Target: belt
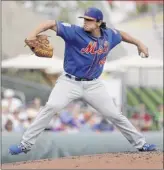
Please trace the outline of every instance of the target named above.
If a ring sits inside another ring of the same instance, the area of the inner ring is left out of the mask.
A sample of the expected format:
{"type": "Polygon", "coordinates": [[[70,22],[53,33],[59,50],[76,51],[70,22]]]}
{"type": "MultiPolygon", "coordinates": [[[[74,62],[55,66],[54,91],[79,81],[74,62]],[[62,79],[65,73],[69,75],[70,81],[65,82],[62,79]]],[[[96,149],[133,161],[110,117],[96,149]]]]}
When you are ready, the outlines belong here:
{"type": "Polygon", "coordinates": [[[65,74],[65,76],[71,79],[73,79],[77,81],[91,81],[95,79],[94,77],[94,79],[80,78],[67,74],[65,74]]]}

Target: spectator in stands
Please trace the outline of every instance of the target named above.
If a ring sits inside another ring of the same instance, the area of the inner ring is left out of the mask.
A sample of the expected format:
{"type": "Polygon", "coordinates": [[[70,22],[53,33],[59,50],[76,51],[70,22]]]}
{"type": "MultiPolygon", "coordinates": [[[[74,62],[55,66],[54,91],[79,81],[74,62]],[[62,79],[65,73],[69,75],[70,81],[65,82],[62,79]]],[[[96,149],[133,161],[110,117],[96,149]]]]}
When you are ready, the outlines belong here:
{"type": "Polygon", "coordinates": [[[21,110],[22,109],[18,108],[14,110],[12,116],[12,118],[11,118],[13,122],[13,131],[18,132],[23,132],[24,130],[23,124],[22,124],[20,119],[19,116],[21,112],[21,110]]]}
{"type": "Polygon", "coordinates": [[[113,124],[109,121],[105,120],[107,119],[102,119],[100,123],[96,124],[93,126],[93,130],[99,132],[110,132],[114,130],[114,128],[113,124]]]}
{"type": "Polygon", "coordinates": [[[138,127],[140,127],[138,128],[142,131],[146,131],[151,130],[153,124],[153,120],[151,115],[146,111],[146,108],[144,104],[141,104],[139,110],[139,112],[134,113],[131,119],[133,124],[138,127]],[[133,121],[134,120],[136,121],[133,121]]]}
{"type": "Polygon", "coordinates": [[[74,120],[73,119],[67,123],[64,124],[64,131],[68,133],[78,133],[79,131],[79,129],[76,124],[74,120]]]}
{"type": "Polygon", "coordinates": [[[92,131],[92,116],[91,112],[87,112],[82,114],[81,115],[79,118],[80,124],[81,122],[80,128],[80,132],[88,132],[92,131]]]}
{"type": "Polygon", "coordinates": [[[47,126],[48,129],[53,131],[56,132],[64,131],[64,126],[59,116],[54,116],[54,117],[51,121],[48,127],[47,126]]]}
{"type": "Polygon", "coordinates": [[[22,106],[23,104],[21,100],[17,98],[13,97],[15,96],[15,92],[11,89],[6,89],[8,90],[5,90],[3,95],[4,97],[2,100],[2,102],[7,102],[8,104],[8,108],[10,113],[11,113],[16,109],[22,106]]]}
{"type": "Polygon", "coordinates": [[[163,104],[162,104],[158,106],[158,111],[155,113],[154,118],[155,123],[156,127],[157,130],[161,130],[163,127],[163,104]]]}
{"type": "Polygon", "coordinates": [[[13,130],[13,124],[12,120],[8,119],[6,122],[4,131],[8,132],[12,132],[13,130]]]}
{"type": "Polygon", "coordinates": [[[19,115],[19,119],[24,131],[26,130],[29,124],[30,123],[27,124],[28,119],[28,115],[25,109],[22,109],[19,115]]]}
{"type": "Polygon", "coordinates": [[[132,114],[130,118],[131,123],[135,126],[137,130],[140,130],[140,120],[139,115],[140,113],[136,111],[135,111],[130,114],[132,114]]]}
{"type": "Polygon", "coordinates": [[[64,131],[69,133],[73,133],[78,132],[78,126],[75,119],[74,118],[71,112],[69,111],[71,110],[63,110],[60,114],[59,116],[64,127],[64,131]]]}
{"type": "Polygon", "coordinates": [[[1,111],[2,115],[2,131],[6,130],[5,129],[5,126],[8,119],[9,111],[8,106],[8,102],[6,101],[2,101],[2,108],[1,106],[2,110],[1,108],[2,113],[1,111]]]}
{"type": "Polygon", "coordinates": [[[28,126],[32,123],[35,117],[36,117],[38,112],[36,110],[32,108],[29,108],[26,110],[27,114],[27,118],[28,116],[27,122],[28,126]]]}
{"type": "Polygon", "coordinates": [[[42,106],[41,99],[37,97],[35,99],[34,97],[34,101],[33,99],[31,106],[30,104],[30,107],[36,110],[37,111],[39,111],[40,110],[42,106]]]}
{"type": "Polygon", "coordinates": [[[38,112],[34,109],[30,108],[26,108],[25,110],[20,113],[19,117],[20,121],[23,125],[24,129],[26,130],[32,122],[34,118],[35,118],[38,112]]]}
{"type": "Polygon", "coordinates": [[[92,128],[96,125],[94,124],[98,124],[101,120],[101,118],[100,118],[96,115],[91,112],[87,111],[89,112],[84,113],[84,120],[82,124],[81,123],[80,131],[86,131],[87,132],[95,130],[92,128]]]}
{"type": "Polygon", "coordinates": [[[153,122],[152,115],[151,117],[150,112],[149,114],[146,110],[146,108],[144,104],[141,104],[140,109],[140,114],[141,128],[142,131],[148,131],[152,129],[153,122]]]}

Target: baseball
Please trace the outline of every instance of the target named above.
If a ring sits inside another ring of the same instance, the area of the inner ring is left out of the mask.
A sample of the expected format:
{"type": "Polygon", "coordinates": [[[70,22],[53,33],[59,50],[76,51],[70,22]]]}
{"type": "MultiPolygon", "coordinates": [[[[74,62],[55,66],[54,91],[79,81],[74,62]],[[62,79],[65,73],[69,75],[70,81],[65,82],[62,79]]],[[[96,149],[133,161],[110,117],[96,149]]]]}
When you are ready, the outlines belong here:
{"type": "Polygon", "coordinates": [[[141,51],[140,55],[142,58],[146,58],[146,55],[142,52],[141,51]]]}

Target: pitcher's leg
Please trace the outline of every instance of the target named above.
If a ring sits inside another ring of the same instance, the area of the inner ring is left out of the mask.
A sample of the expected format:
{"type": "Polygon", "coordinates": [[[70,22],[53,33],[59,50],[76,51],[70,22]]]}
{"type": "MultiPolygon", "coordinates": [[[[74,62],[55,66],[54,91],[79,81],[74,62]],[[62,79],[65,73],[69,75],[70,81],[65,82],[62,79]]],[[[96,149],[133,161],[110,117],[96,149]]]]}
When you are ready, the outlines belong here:
{"type": "Polygon", "coordinates": [[[50,95],[47,103],[41,110],[34,121],[26,132],[24,133],[22,143],[26,143],[28,142],[32,144],[34,144],[36,140],[38,135],[43,131],[51,120],[54,115],[55,114],[68,105],[71,101],[80,97],[81,95],[81,89],[76,83],[76,82],[71,81],[68,79],[64,77],[61,77],[57,82],[56,86],[53,89],[50,95]]]}
{"type": "MultiPolygon", "coordinates": [[[[22,139],[21,143],[26,150],[30,150],[31,148],[35,143],[39,134],[44,131],[44,130],[51,120],[55,113],[59,112],[62,109],[68,105],[71,101],[81,97],[82,93],[82,91],[81,86],[80,86],[75,82],[71,81],[65,77],[61,77],[53,89],[49,97],[47,104],[42,108],[33,122],[24,134],[22,138],[22,139]]],[[[15,150],[16,149],[9,149],[13,151],[13,155],[15,150]]],[[[15,153],[15,154],[19,154],[17,153],[15,153]]]]}
{"type": "Polygon", "coordinates": [[[100,81],[96,81],[98,82],[93,85],[92,85],[86,89],[85,94],[85,100],[92,106],[100,113],[112,122],[121,132],[132,145],[137,148],[140,148],[146,143],[145,140],[144,136],[139,132],[137,130],[125,116],[120,113],[118,109],[115,105],[113,101],[105,87],[100,81]]]}
{"type": "Polygon", "coordinates": [[[39,112],[37,116],[30,126],[23,135],[21,143],[25,146],[29,148],[33,145],[34,145],[36,141],[39,134],[43,131],[44,131],[44,130],[51,120],[54,115],[57,111],[58,110],[54,107],[47,104],[39,111],[39,112]]]}

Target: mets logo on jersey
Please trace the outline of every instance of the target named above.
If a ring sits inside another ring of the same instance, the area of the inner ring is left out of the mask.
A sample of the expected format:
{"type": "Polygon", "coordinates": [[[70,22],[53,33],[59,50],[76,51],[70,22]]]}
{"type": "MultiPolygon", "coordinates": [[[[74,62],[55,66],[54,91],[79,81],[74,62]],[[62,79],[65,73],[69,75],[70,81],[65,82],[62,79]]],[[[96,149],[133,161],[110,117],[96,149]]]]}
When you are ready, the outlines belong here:
{"type": "Polygon", "coordinates": [[[105,41],[103,46],[99,46],[101,47],[97,50],[96,51],[97,47],[97,42],[90,41],[86,48],[83,48],[81,49],[81,53],[92,54],[99,54],[100,55],[108,52],[109,50],[109,45],[108,41],[105,41]]]}

